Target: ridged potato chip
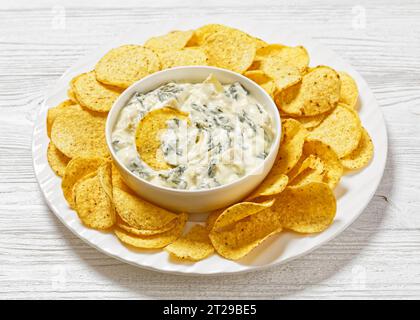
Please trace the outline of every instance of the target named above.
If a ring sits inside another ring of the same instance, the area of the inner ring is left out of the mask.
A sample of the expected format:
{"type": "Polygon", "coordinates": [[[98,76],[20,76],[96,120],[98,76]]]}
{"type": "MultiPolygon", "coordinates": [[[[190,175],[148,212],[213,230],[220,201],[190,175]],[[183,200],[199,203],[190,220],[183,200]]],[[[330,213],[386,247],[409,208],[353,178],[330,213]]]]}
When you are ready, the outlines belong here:
{"type": "Polygon", "coordinates": [[[63,192],[63,194],[68,203],[70,207],[75,208],[74,199],[73,188],[76,183],[81,179],[91,173],[96,171],[107,159],[97,157],[91,158],[80,157],[76,157],[71,159],[67,165],[63,177],[61,185],[63,192]]]}
{"type": "Polygon", "coordinates": [[[335,107],[339,101],[341,84],[338,73],[331,68],[324,66],[318,66],[303,76],[301,82],[289,87],[285,90],[279,92],[276,96],[276,102],[280,110],[287,114],[295,116],[312,116],[327,112],[335,107]]]}
{"type": "Polygon", "coordinates": [[[97,172],[93,173],[93,175],[83,179],[74,186],[74,198],[76,210],[80,219],[86,226],[94,229],[103,230],[111,228],[114,224],[116,219],[113,203],[108,190],[111,190],[111,171],[110,163],[107,162],[100,166],[97,172]]]}
{"type": "Polygon", "coordinates": [[[207,55],[202,49],[193,47],[184,48],[179,50],[174,51],[170,51],[159,54],[160,62],[161,60],[162,69],[166,69],[179,66],[203,65],[207,65],[207,55]]]}
{"type": "Polygon", "coordinates": [[[292,230],[301,233],[315,233],[323,231],[331,225],[335,216],[336,210],[336,200],[332,191],[326,183],[312,182],[301,186],[294,186],[288,187],[276,197],[276,201],[270,209],[274,212],[283,228],[292,230]]]}
{"type": "Polygon", "coordinates": [[[356,170],[365,167],[370,161],[373,156],[374,149],[372,141],[366,129],[362,127],[361,130],[361,137],[357,147],[351,153],[344,157],[340,159],[342,165],[347,169],[356,170]]]}
{"type": "Polygon", "coordinates": [[[160,149],[161,141],[158,135],[166,128],[168,120],[175,118],[184,120],[188,120],[188,114],[182,112],[178,110],[168,107],[153,110],[146,114],[141,120],[137,127],[136,134],[136,144],[137,150],[142,160],[151,167],[156,170],[166,170],[172,167],[166,163],[160,149]]]}
{"type": "Polygon", "coordinates": [[[137,45],[125,45],[112,49],[99,60],[95,67],[95,72],[97,80],[105,84],[119,87],[125,89],[135,82],[150,74],[160,70],[160,63],[157,55],[151,49],[137,45]]]}
{"type": "Polygon", "coordinates": [[[328,184],[331,189],[335,188],[339,182],[343,174],[343,167],[336,153],[332,149],[332,148],[320,141],[312,140],[314,141],[306,141],[303,147],[303,155],[307,157],[314,155],[320,158],[323,163],[325,172],[323,179],[323,182],[328,184]]]}
{"type": "Polygon", "coordinates": [[[343,71],[339,71],[338,73],[340,77],[341,82],[341,86],[340,97],[339,102],[343,103],[354,109],[355,108],[356,108],[359,92],[358,94],[358,88],[356,83],[354,79],[347,73],[343,71]]]}
{"type": "Polygon", "coordinates": [[[58,114],[54,121],[51,132],[51,140],[58,149],[69,158],[80,157],[106,157],[109,155],[105,137],[105,132],[106,114],[95,113],[83,109],[71,106],[58,114]]]}
{"type": "Polygon", "coordinates": [[[271,199],[261,203],[247,202],[241,202],[233,205],[224,210],[217,218],[213,226],[213,229],[219,230],[247,217],[272,206],[275,200],[271,199]]]}
{"type": "Polygon", "coordinates": [[[209,36],[205,40],[202,46],[208,57],[208,61],[209,65],[227,69],[236,72],[241,73],[245,72],[254,60],[256,49],[254,40],[247,34],[238,30],[233,29],[229,30],[220,31],[209,36]]]}
{"type": "Polygon", "coordinates": [[[290,186],[300,186],[306,184],[310,182],[322,182],[325,174],[324,165],[321,159],[314,155],[310,155],[304,159],[301,163],[299,163],[289,172],[290,186]]]}
{"type": "Polygon", "coordinates": [[[279,218],[268,208],[245,218],[232,225],[227,228],[217,230],[213,228],[209,234],[210,239],[217,253],[228,259],[235,260],[241,259],[249,253],[253,249],[269,237],[281,231],[282,229],[279,218]]]}
{"type": "Polygon", "coordinates": [[[49,109],[47,112],[47,133],[48,137],[51,137],[51,131],[53,123],[55,119],[61,111],[62,111],[67,107],[76,104],[71,100],[66,100],[54,107],[49,109]]]}
{"type": "Polygon", "coordinates": [[[47,155],[47,159],[49,164],[52,169],[58,176],[62,177],[64,174],[67,165],[70,160],[70,158],[69,158],[59,151],[51,141],[48,146],[47,155]]]}
{"type": "Polygon", "coordinates": [[[152,249],[157,249],[162,248],[168,245],[180,237],[183,231],[186,222],[188,218],[188,215],[184,213],[175,216],[177,223],[175,227],[165,232],[153,235],[147,236],[134,235],[124,230],[119,229],[115,229],[114,232],[120,241],[126,244],[137,248],[152,249]]]}
{"type": "Polygon", "coordinates": [[[356,112],[345,105],[339,104],[323,121],[320,125],[310,132],[308,136],[308,140],[318,140],[330,146],[335,152],[339,158],[344,157],[352,152],[358,145],[361,135],[361,128],[360,121],[356,112]]]}
{"type": "Polygon", "coordinates": [[[284,190],[287,185],[289,180],[287,175],[277,172],[270,172],[267,176],[263,181],[252,194],[248,196],[247,201],[261,197],[275,195],[280,193],[284,190]]]}
{"type": "Polygon", "coordinates": [[[190,31],[173,31],[161,36],[153,37],[146,41],[144,46],[158,53],[161,52],[168,52],[178,50],[184,48],[190,40],[193,35],[193,31],[189,30],[190,31]]]}
{"type": "Polygon", "coordinates": [[[188,233],[182,236],[164,248],[168,252],[173,256],[177,258],[186,260],[195,261],[203,260],[209,256],[214,252],[214,248],[209,238],[208,231],[204,226],[200,225],[194,225],[188,233]]]}
{"type": "Polygon", "coordinates": [[[275,162],[269,174],[269,175],[273,175],[280,176],[280,174],[287,174],[296,164],[299,160],[302,154],[302,150],[305,139],[307,135],[307,131],[298,121],[291,119],[282,120],[282,137],[278,154],[275,162]]]}
{"type": "Polygon", "coordinates": [[[111,108],[116,99],[118,98],[121,92],[121,89],[102,84],[96,80],[95,71],[90,72],[81,74],[73,79],[71,83],[73,93],[76,99],[79,103],[82,106],[93,111],[102,112],[108,112],[111,108]]]}

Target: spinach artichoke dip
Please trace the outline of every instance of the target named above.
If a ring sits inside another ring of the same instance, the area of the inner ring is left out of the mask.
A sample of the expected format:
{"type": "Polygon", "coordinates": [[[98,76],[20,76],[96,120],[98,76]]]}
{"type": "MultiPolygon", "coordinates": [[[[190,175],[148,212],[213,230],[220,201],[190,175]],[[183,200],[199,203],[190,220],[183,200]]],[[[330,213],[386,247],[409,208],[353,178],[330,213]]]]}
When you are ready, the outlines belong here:
{"type": "Polygon", "coordinates": [[[178,189],[186,189],[190,190],[207,189],[230,183],[250,173],[264,161],[271,149],[275,136],[273,120],[263,106],[238,82],[221,85],[211,74],[208,79],[202,83],[180,83],[170,82],[146,93],[136,92],[121,110],[112,133],[112,146],[119,160],[131,171],[143,179],[157,185],[178,189]],[[136,131],[143,118],[152,111],[169,107],[188,117],[176,117],[166,120],[165,128],[156,135],[160,141],[159,153],[168,166],[163,170],[156,170],[146,163],[136,147],[136,131]]]}

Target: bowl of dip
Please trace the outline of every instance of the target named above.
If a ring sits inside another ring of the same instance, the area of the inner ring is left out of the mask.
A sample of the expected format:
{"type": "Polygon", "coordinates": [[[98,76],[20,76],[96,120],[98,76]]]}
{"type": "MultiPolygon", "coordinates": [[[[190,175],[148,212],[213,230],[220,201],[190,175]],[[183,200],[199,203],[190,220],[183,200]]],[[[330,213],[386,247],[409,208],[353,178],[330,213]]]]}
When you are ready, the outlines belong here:
{"type": "Polygon", "coordinates": [[[126,89],[115,102],[109,113],[106,125],[106,140],[113,161],[127,185],[141,197],[157,205],[176,212],[207,212],[228,206],[243,199],[263,181],[273,165],[279,148],[281,133],[281,123],[278,110],[272,98],[258,85],[250,79],[231,71],[214,67],[200,66],[188,66],[164,70],[143,78],[126,89]],[[165,121],[165,128],[155,135],[159,146],[156,151],[156,158],[160,158],[165,165],[162,169],[154,167],[140,153],[141,149],[136,142],[143,136],[138,132],[146,128],[145,121],[156,113],[162,113],[164,108],[184,117],[170,116],[165,121]]]}

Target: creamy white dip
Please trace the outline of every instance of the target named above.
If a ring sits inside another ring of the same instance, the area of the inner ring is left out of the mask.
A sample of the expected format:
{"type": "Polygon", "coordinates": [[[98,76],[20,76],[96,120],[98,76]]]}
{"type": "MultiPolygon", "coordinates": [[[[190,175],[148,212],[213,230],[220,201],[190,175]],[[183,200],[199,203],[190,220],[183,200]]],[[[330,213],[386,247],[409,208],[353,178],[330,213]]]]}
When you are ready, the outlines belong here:
{"type": "Polygon", "coordinates": [[[250,173],[263,162],[271,149],[275,135],[273,121],[263,106],[238,83],[222,85],[210,82],[206,83],[169,83],[147,93],[136,93],[121,110],[112,133],[112,145],[117,156],[128,169],[140,177],[154,184],[179,189],[207,189],[230,183],[250,173]],[[189,122],[175,118],[167,121],[167,128],[160,136],[161,144],[160,148],[165,160],[172,168],[168,170],[157,171],[147,165],[141,158],[136,148],[135,139],[136,128],[140,121],[149,111],[169,106],[189,114],[189,122]]]}

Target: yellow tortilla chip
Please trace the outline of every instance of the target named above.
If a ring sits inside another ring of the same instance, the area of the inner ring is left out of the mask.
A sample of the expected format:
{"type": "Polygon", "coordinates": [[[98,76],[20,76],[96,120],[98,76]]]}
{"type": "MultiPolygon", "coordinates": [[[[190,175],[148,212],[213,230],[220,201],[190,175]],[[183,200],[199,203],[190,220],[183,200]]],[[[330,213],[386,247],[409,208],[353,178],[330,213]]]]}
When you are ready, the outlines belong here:
{"type": "Polygon", "coordinates": [[[332,149],[332,148],[320,141],[313,140],[315,141],[306,141],[303,147],[303,155],[307,157],[314,155],[321,159],[324,166],[325,173],[323,177],[323,182],[328,184],[331,189],[334,189],[339,182],[343,173],[343,168],[337,155],[332,149]]]}
{"type": "Polygon", "coordinates": [[[110,163],[104,163],[93,176],[91,176],[77,183],[74,187],[74,198],[76,210],[81,221],[88,227],[100,230],[108,229],[114,225],[116,218],[113,203],[108,191],[111,189],[110,167],[110,163]]]}
{"type": "Polygon", "coordinates": [[[272,44],[258,50],[256,54],[256,60],[261,60],[261,69],[269,75],[271,70],[279,70],[285,67],[293,67],[297,68],[300,73],[305,72],[308,66],[309,62],[309,56],[307,50],[302,46],[290,47],[278,44],[272,44]]]}
{"type": "Polygon", "coordinates": [[[269,45],[268,43],[261,39],[256,37],[254,37],[255,47],[256,45],[256,50],[258,50],[265,47],[269,45]]]}
{"type": "Polygon", "coordinates": [[[276,85],[274,81],[271,80],[262,84],[259,85],[269,94],[271,98],[274,98],[276,90],[276,85]]]}
{"type": "Polygon", "coordinates": [[[354,79],[347,73],[343,71],[338,72],[341,82],[341,86],[340,97],[339,102],[343,103],[354,109],[356,108],[359,93],[358,92],[358,88],[356,83],[354,79]]]}
{"type": "Polygon", "coordinates": [[[66,167],[63,177],[61,186],[63,191],[63,194],[68,203],[70,207],[75,208],[74,199],[73,188],[77,181],[91,173],[96,171],[107,159],[101,158],[91,158],[77,157],[70,160],[66,167]]]}
{"type": "Polygon", "coordinates": [[[335,70],[325,66],[318,66],[302,77],[302,81],[280,92],[276,97],[276,102],[281,111],[287,114],[295,116],[312,116],[327,112],[335,107],[339,101],[341,84],[339,76],[335,70]]]}
{"type": "Polygon", "coordinates": [[[160,149],[161,142],[159,135],[167,126],[166,122],[171,119],[175,118],[184,120],[188,120],[188,114],[182,112],[178,110],[168,107],[152,110],[143,117],[138,125],[136,132],[136,142],[137,150],[142,160],[151,167],[156,170],[165,170],[171,168],[165,161],[160,149]]]}
{"type": "Polygon", "coordinates": [[[272,206],[275,200],[271,199],[261,203],[247,202],[243,202],[235,204],[224,210],[218,217],[213,225],[213,229],[217,229],[216,230],[224,228],[236,222],[256,213],[272,206]]]}
{"type": "Polygon", "coordinates": [[[281,67],[277,67],[277,68],[270,66],[269,67],[274,69],[266,69],[265,64],[263,64],[262,67],[265,72],[273,79],[277,90],[281,91],[286,89],[300,82],[302,79],[300,72],[296,67],[291,67],[287,66],[281,67]]]}
{"type": "Polygon", "coordinates": [[[117,224],[119,228],[132,234],[142,236],[147,236],[159,234],[174,228],[177,224],[177,220],[175,219],[158,229],[150,230],[152,229],[140,229],[132,227],[127,224],[119,218],[118,220],[117,218],[117,224]]]}
{"type": "MultiPolygon", "coordinates": [[[[327,114],[328,113],[324,113],[319,115],[304,117],[292,117],[293,119],[298,121],[307,129],[312,129],[316,127],[323,121],[327,114]]],[[[290,116],[284,116],[283,119],[290,118],[290,116]]]]}
{"type": "Polygon", "coordinates": [[[313,140],[318,140],[330,146],[335,152],[339,158],[344,157],[352,152],[358,145],[361,135],[361,128],[360,121],[356,112],[345,105],[339,104],[323,121],[320,125],[310,132],[307,139],[310,141],[313,140]]]}
{"type": "Polygon", "coordinates": [[[61,111],[62,111],[69,106],[74,105],[74,102],[71,100],[67,100],[54,107],[49,109],[47,113],[47,133],[48,137],[51,137],[51,131],[53,123],[55,119],[61,111]]]}
{"type": "Polygon", "coordinates": [[[51,141],[48,146],[47,152],[47,156],[48,162],[53,171],[59,176],[62,177],[64,174],[67,165],[70,160],[70,158],[69,158],[59,151],[51,141]]]}
{"type": "Polygon", "coordinates": [[[116,168],[113,166],[112,173],[113,199],[116,211],[119,217],[128,225],[136,229],[143,230],[161,230],[165,229],[165,226],[177,217],[177,215],[146,201],[138,196],[124,184],[116,168]]]}
{"type": "Polygon", "coordinates": [[[190,42],[194,45],[202,45],[208,37],[216,33],[221,32],[230,32],[237,29],[235,29],[219,24],[207,24],[195,30],[194,31],[193,41],[190,42]]]}
{"type": "Polygon", "coordinates": [[[228,259],[237,260],[243,257],[269,237],[281,231],[282,229],[279,218],[270,209],[266,209],[247,217],[228,227],[220,230],[212,229],[209,235],[211,241],[218,254],[228,259]]]}
{"type": "Polygon", "coordinates": [[[212,228],[213,230],[214,224],[219,216],[223,213],[224,209],[220,209],[222,210],[217,210],[212,212],[208,214],[208,216],[206,220],[206,227],[208,231],[209,229],[209,232],[212,228]]]}
{"type": "Polygon", "coordinates": [[[202,82],[205,84],[213,84],[215,91],[220,92],[224,92],[224,90],[223,86],[219,81],[214,75],[215,74],[211,74],[202,82]]]}
{"type": "Polygon", "coordinates": [[[193,261],[197,261],[205,259],[209,256],[214,252],[214,248],[211,243],[209,238],[207,229],[201,225],[195,225],[186,235],[182,236],[164,248],[173,256],[177,258],[182,259],[193,261]]]}
{"type": "Polygon", "coordinates": [[[173,31],[161,36],[153,37],[146,41],[144,46],[156,52],[166,52],[178,50],[184,48],[190,40],[193,35],[193,31],[189,30],[190,31],[173,31]]]}
{"type": "Polygon", "coordinates": [[[245,76],[260,85],[267,82],[271,80],[272,79],[261,70],[249,70],[245,72],[244,75],[245,76]]]}
{"type": "Polygon", "coordinates": [[[209,65],[227,69],[236,72],[241,73],[245,72],[252,63],[256,52],[255,43],[249,35],[238,30],[233,29],[231,30],[220,31],[209,36],[205,40],[202,46],[208,57],[209,65]]]}
{"type": "Polygon", "coordinates": [[[207,55],[202,49],[198,48],[189,47],[175,51],[169,51],[158,55],[161,61],[162,69],[166,69],[179,66],[203,65],[207,65],[207,55]]]}
{"type": "Polygon", "coordinates": [[[325,230],[333,221],[336,211],[336,200],[332,191],[326,183],[312,182],[301,186],[294,186],[288,187],[276,197],[276,201],[270,209],[276,214],[283,228],[292,230],[301,233],[316,233],[325,230]]]}
{"type": "Polygon", "coordinates": [[[306,184],[310,182],[322,182],[325,174],[323,161],[318,157],[314,155],[311,155],[305,158],[300,165],[296,165],[294,169],[289,172],[289,177],[290,181],[289,185],[296,186],[300,186],[306,184]]]}
{"type": "Polygon", "coordinates": [[[124,45],[111,50],[104,56],[100,60],[95,67],[95,72],[97,80],[105,84],[119,87],[125,89],[135,82],[150,74],[160,70],[160,63],[157,55],[150,49],[137,45],[124,45]]]}
{"type": "Polygon", "coordinates": [[[282,120],[282,137],[278,154],[275,162],[269,174],[271,175],[275,175],[280,177],[280,174],[287,174],[296,164],[299,160],[302,154],[302,150],[305,139],[307,135],[307,131],[298,121],[291,119],[282,120]]]}
{"type": "Polygon", "coordinates": [[[60,151],[68,157],[72,158],[77,157],[106,157],[109,155],[105,137],[105,132],[106,114],[95,113],[79,108],[71,106],[58,114],[54,121],[51,132],[51,140],[60,151]]]}
{"type": "Polygon", "coordinates": [[[188,214],[182,213],[176,216],[177,223],[175,227],[167,231],[158,234],[147,236],[134,235],[124,230],[119,229],[115,229],[114,232],[120,241],[128,245],[139,248],[151,249],[155,249],[162,248],[168,245],[180,237],[183,231],[186,222],[188,218],[188,214]]]}
{"type": "Polygon", "coordinates": [[[71,83],[72,91],[80,105],[84,107],[93,111],[102,112],[108,112],[111,108],[116,99],[118,98],[121,92],[121,89],[102,84],[96,80],[95,71],[90,72],[81,74],[73,79],[71,83]]]}
{"type": "Polygon", "coordinates": [[[361,130],[361,137],[357,147],[351,153],[344,157],[340,159],[342,165],[347,169],[356,170],[365,167],[370,161],[373,156],[374,149],[372,141],[366,129],[362,127],[361,130]]]}
{"type": "Polygon", "coordinates": [[[68,98],[76,104],[78,103],[78,102],[75,95],[73,90],[71,89],[73,88],[69,88],[67,92],[67,94],[68,98]]]}
{"type": "Polygon", "coordinates": [[[247,199],[247,201],[258,198],[258,197],[275,195],[283,191],[287,185],[289,180],[287,175],[277,172],[270,172],[260,185],[257,188],[247,199]]]}

